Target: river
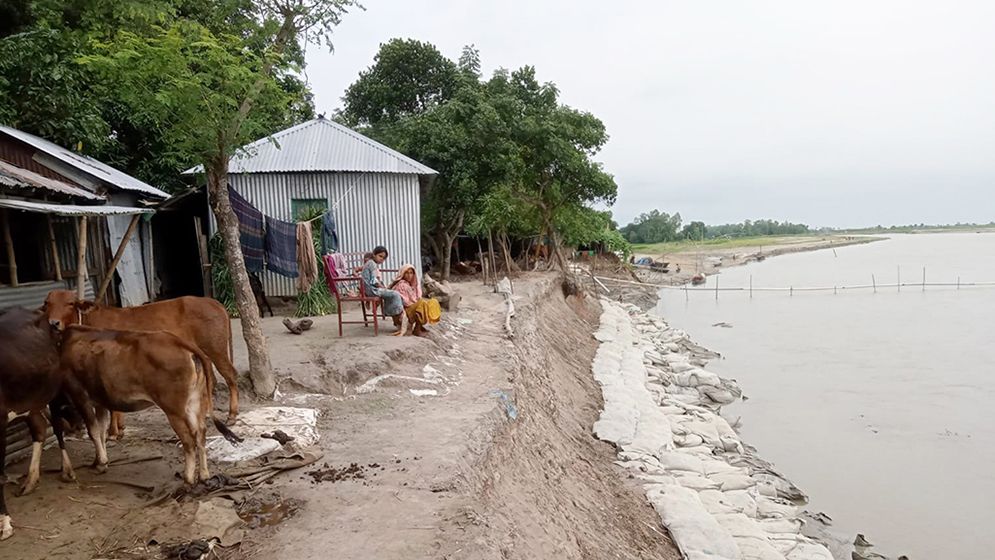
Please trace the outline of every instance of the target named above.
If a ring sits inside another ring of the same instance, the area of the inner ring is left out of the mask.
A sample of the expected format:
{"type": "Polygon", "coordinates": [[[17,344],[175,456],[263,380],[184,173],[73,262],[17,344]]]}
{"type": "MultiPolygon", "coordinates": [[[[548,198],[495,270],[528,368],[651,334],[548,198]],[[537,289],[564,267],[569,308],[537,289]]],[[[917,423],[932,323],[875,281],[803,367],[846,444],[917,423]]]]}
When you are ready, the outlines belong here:
{"type": "MultiPolygon", "coordinates": [[[[671,325],[687,330],[696,341],[724,355],[708,368],[739,381],[748,400],[727,408],[726,417],[742,417],[741,436],[810,496],[810,509],[831,515],[836,530],[851,536],[861,531],[885,555],[908,554],[911,560],[995,558],[995,327],[995,287],[908,287],[846,292],[722,292],[662,290],[658,309],[671,325]]],[[[902,282],[921,282],[925,266],[927,282],[995,282],[995,232],[896,235],[870,244],[780,256],[721,272],[719,287],[758,287],[789,287],[862,285],[895,283],[900,270],[902,282]]],[[[714,286],[715,277],[709,277],[706,287],[714,286]]]]}

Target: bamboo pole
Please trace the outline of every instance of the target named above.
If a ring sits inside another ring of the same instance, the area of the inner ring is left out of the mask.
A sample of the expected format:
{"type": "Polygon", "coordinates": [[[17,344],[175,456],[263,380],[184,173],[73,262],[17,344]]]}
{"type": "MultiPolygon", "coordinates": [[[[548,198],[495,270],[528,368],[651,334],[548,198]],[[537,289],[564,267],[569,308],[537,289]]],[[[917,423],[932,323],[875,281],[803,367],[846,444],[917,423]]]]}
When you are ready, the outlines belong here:
{"type": "Polygon", "coordinates": [[[47,214],[46,217],[48,233],[53,259],[53,264],[55,271],[55,278],[58,282],[63,280],[62,271],[62,265],[54,230],[53,222],[50,214],[47,214]]]}
{"type": "Polygon", "coordinates": [[[77,298],[82,301],[85,295],[85,282],[87,275],[86,255],[87,245],[87,216],[81,216],[78,221],[77,274],[77,298]]]}
{"type": "Polygon", "coordinates": [[[922,289],[923,293],[925,291],[926,283],[926,267],[924,266],[922,270],[923,271],[922,278],[922,289]]]}
{"type": "Polygon", "coordinates": [[[12,238],[10,230],[9,218],[9,214],[7,210],[3,209],[0,217],[2,217],[4,242],[6,247],[9,269],[9,282],[12,287],[17,287],[18,285],[16,257],[12,238]]]}
{"type": "Polygon", "coordinates": [[[749,278],[750,300],[753,296],[753,288],[752,273],[749,278]]]}
{"type": "Polygon", "coordinates": [[[497,265],[494,250],[493,236],[491,231],[489,228],[488,233],[488,239],[489,257],[490,266],[493,276],[496,285],[497,279],[497,265]]]}
{"type": "Polygon", "coordinates": [[[482,270],[483,282],[486,286],[488,277],[487,274],[487,269],[486,262],[483,255],[482,247],[479,236],[476,239],[478,247],[478,257],[480,260],[482,270]]]}
{"type": "Polygon", "coordinates": [[[901,290],[901,283],[900,264],[897,268],[897,291],[900,292],[901,290]]]}
{"type": "Polygon", "coordinates": [[[719,276],[715,274],[715,297],[716,301],[718,301],[719,295],[719,276]]]}
{"type": "Polygon", "coordinates": [[[98,292],[95,297],[95,301],[101,302],[112,279],[117,266],[122,258],[123,254],[141,216],[140,214],[134,214],[109,266],[100,285],[98,292]]]}
{"type": "Polygon", "coordinates": [[[875,277],[872,273],[872,279],[873,293],[876,293],[876,282],[875,277]]]}

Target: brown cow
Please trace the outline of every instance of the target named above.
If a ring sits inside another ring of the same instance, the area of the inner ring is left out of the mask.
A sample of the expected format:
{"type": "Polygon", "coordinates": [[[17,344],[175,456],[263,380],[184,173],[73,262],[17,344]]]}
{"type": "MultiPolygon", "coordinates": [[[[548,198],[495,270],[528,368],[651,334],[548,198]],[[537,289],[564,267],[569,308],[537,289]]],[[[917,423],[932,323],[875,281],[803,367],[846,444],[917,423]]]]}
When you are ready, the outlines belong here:
{"type": "Polygon", "coordinates": [[[66,376],[66,389],[86,419],[97,454],[95,464],[100,471],[104,471],[108,462],[106,447],[106,431],[110,410],[137,411],[156,405],[163,411],[182,445],[185,459],[183,478],[187,484],[194,484],[198,479],[205,480],[209,477],[206,452],[206,429],[205,418],[209,417],[225,438],[234,443],[240,441],[224,424],[213,415],[212,404],[213,375],[208,357],[196,347],[165,331],[142,332],[134,331],[119,331],[72,325],[65,329],[62,339],[60,364],[66,376]],[[93,405],[92,409],[86,403],[87,397],[93,405]]]}
{"type": "MultiPolygon", "coordinates": [[[[67,325],[80,324],[99,328],[126,331],[162,330],[171,333],[204,352],[224,379],[230,392],[228,423],[234,422],[238,411],[237,373],[232,363],[231,355],[232,349],[230,320],[223,305],[213,299],[189,296],[128,308],[115,308],[101,306],[90,301],[79,301],[74,291],[56,290],[48,294],[43,309],[53,326],[60,329],[67,325]]],[[[112,435],[116,435],[119,430],[112,430],[112,435]]]]}
{"type": "Polygon", "coordinates": [[[63,375],[58,366],[60,359],[56,339],[44,315],[37,311],[13,309],[0,312],[0,412],[0,541],[10,537],[13,531],[4,496],[5,477],[6,431],[8,423],[13,417],[26,414],[33,442],[29,471],[17,493],[24,494],[32,491],[40,478],[40,461],[46,426],[42,412],[47,405],[51,407],[52,425],[62,451],[63,479],[69,481],[76,479],[63,440],[62,406],[52,402],[63,383],[63,375]]]}

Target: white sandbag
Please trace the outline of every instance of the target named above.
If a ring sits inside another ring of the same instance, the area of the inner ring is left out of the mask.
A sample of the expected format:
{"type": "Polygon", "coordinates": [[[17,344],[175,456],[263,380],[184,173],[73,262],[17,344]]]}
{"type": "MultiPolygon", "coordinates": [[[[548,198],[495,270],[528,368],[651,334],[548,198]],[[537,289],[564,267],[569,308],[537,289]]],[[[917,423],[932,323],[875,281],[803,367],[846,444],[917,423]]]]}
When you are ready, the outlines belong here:
{"type": "Polygon", "coordinates": [[[235,463],[252,460],[282,448],[281,444],[273,439],[250,436],[244,437],[241,443],[234,445],[221,436],[207,438],[205,447],[208,457],[214,461],[228,463],[235,463]]]}
{"type": "Polygon", "coordinates": [[[784,556],[769,542],[766,534],[754,520],[741,513],[716,514],[715,519],[734,539],[744,559],[755,560],[784,560],[784,556]]]}
{"type": "Polygon", "coordinates": [[[720,489],[717,483],[699,474],[675,471],[672,474],[681,486],[697,491],[712,489],[720,489]]]}
{"type": "Polygon", "coordinates": [[[271,433],[275,430],[280,430],[294,438],[294,443],[302,447],[308,447],[318,443],[320,436],[316,427],[318,413],[317,409],[307,408],[276,406],[252,409],[242,412],[232,428],[239,436],[257,437],[264,433],[271,433]]]}
{"type": "Polygon", "coordinates": [[[811,542],[809,543],[801,543],[793,550],[786,555],[786,560],[834,560],[828,549],[820,544],[811,542]]]}
{"type": "Polygon", "coordinates": [[[731,536],[704,507],[696,492],[679,486],[657,486],[648,491],[648,498],[669,530],[675,542],[688,560],[743,560],[739,550],[731,536]]]}
{"type": "Polygon", "coordinates": [[[756,500],[758,508],[758,516],[762,518],[789,518],[798,516],[798,507],[784,500],[763,495],[759,495],[756,500]]]}
{"type": "Polygon", "coordinates": [[[722,492],[722,502],[733,508],[735,512],[742,513],[751,518],[756,518],[758,510],[756,500],[751,490],[731,490],[722,492]]]}
{"type": "Polygon", "coordinates": [[[661,466],[668,471],[689,472],[703,475],[705,471],[701,459],[689,454],[677,452],[668,452],[660,455],[658,459],[661,466]]]}
{"type": "Polygon", "coordinates": [[[802,519],[794,518],[769,518],[758,520],[758,523],[765,532],[777,534],[800,534],[803,523],[802,519]]]}
{"type": "Polygon", "coordinates": [[[709,478],[719,484],[720,489],[724,491],[737,490],[746,490],[755,486],[756,482],[748,475],[740,473],[716,473],[708,476],[709,478]]]}
{"type": "Polygon", "coordinates": [[[749,475],[748,471],[731,465],[720,459],[711,459],[703,462],[704,474],[708,476],[721,473],[726,474],[740,474],[749,475]]]}
{"type": "Polygon", "coordinates": [[[674,441],[677,446],[682,447],[693,447],[702,445],[704,441],[702,437],[695,434],[685,434],[681,435],[674,435],[674,441]]]}

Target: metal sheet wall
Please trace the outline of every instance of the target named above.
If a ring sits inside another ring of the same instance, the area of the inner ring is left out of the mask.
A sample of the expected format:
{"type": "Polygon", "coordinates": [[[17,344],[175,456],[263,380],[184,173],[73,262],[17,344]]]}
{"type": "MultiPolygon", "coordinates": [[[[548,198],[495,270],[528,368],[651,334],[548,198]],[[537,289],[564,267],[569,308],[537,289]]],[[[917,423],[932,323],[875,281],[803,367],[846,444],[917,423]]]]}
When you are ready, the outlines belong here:
{"type": "MultiPolygon", "coordinates": [[[[256,173],[230,175],[229,180],[233,187],[265,215],[292,222],[291,199],[325,199],[330,207],[337,204],[334,214],[336,219],[342,252],[349,253],[370,251],[376,245],[385,245],[389,251],[389,258],[383,267],[395,269],[406,263],[414,264],[420,274],[420,205],[418,176],[410,174],[363,173],[256,173]]],[[[268,296],[297,296],[295,280],[264,271],[261,277],[268,296]]],[[[216,231],[212,214],[211,231],[216,231]]],[[[313,227],[319,227],[320,223],[314,222],[313,227]]]]}

